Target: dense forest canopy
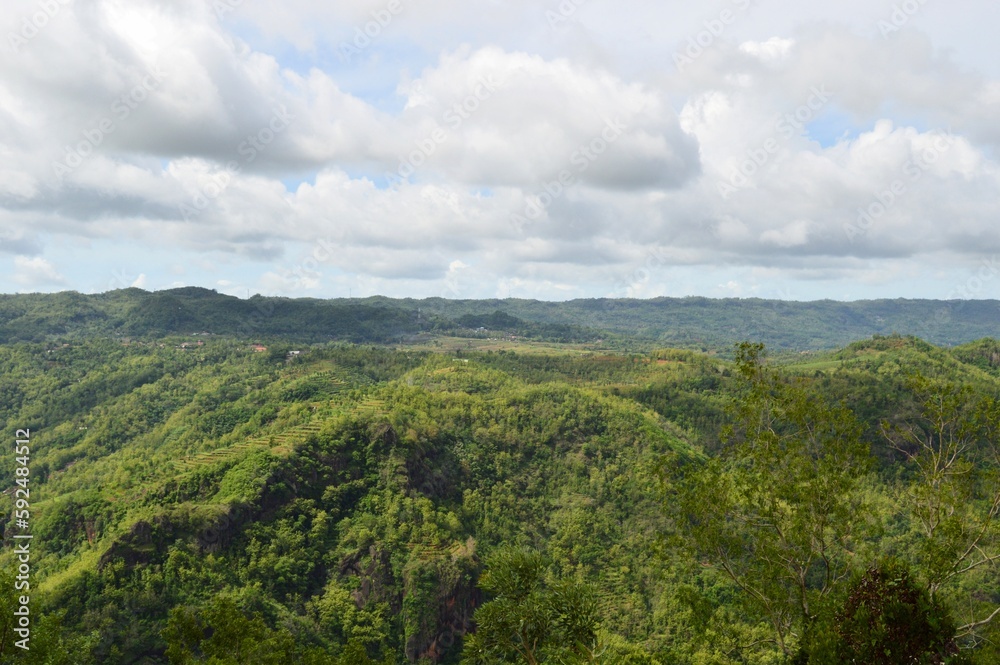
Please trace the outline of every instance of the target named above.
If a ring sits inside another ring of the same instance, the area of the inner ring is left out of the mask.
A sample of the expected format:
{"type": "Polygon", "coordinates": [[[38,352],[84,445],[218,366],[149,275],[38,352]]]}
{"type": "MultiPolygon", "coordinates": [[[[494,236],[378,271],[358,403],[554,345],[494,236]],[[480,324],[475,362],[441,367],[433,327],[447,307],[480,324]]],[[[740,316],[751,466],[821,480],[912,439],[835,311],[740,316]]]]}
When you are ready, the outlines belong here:
{"type": "MultiPolygon", "coordinates": [[[[587,337],[599,317],[572,328],[555,317],[531,319],[532,304],[452,304],[450,312],[370,301],[334,304],[287,301],[268,335],[262,326],[247,337],[207,329],[247,304],[207,292],[119,292],[97,296],[23,296],[4,300],[6,344],[0,345],[0,421],[8,443],[19,429],[31,429],[32,652],[13,647],[14,485],[6,481],[0,504],[6,523],[0,566],[0,662],[91,663],[610,663],[641,664],[997,662],[1000,536],[1000,343],[989,337],[948,349],[905,335],[876,336],[825,354],[771,356],[764,345],[743,343],[722,354],[666,348],[628,352],[603,349],[587,337]],[[505,345],[448,349],[406,343],[385,332],[391,322],[471,335],[506,327],[505,345]],[[326,332],[381,330],[383,345],[305,338],[351,312],[354,318],[326,332]],[[330,318],[305,321],[325,307],[330,318]]],[[[0,477],[13,480],[18,463],[12,453],[0,458],[0,477]]]]}
{"type": "Polygon", "coordinates": [[[1000,302],[988,300],[964,301],[907,300],[793,302],[756,299],[656,298],[648,300],[596,299],[553,302],[513,299],[498,300],[392,299],[381,297],[325,300],[253,296],[245,300],[201,288],[187,287],[153,292],[132,288],[90,295],[76,293],[0,295],[0,342],[44,341],[61,337],[84,338],[103,336],[153,337],[200,332],[241,337],[281,338],[295,343],[338,341],[358,343],[394,343],[419,339],[421,335],[448,334],[466,337],[515,337],[562,342],[591,342],[618,349],[647,350],[660,346],[731,351],[733,344],[749,339],[765,343],[771,350],[831,350],[877,334],[914,335],[938,345],[953,346],[1000,334],[1000,302]]]}

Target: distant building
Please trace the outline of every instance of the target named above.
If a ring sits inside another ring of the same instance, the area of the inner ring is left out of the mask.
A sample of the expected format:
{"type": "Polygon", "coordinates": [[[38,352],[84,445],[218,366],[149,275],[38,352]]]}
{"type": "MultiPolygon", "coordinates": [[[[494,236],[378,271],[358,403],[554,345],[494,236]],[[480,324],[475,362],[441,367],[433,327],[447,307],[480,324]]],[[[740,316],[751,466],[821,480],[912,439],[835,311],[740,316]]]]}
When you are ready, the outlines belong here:
{"type": "Polygon", "coordinates": [[[251,349],[255,352],[265,352],[267,351],[267,347],[260,344],[253,344],[252,346],[251,344],[251,349]]]}

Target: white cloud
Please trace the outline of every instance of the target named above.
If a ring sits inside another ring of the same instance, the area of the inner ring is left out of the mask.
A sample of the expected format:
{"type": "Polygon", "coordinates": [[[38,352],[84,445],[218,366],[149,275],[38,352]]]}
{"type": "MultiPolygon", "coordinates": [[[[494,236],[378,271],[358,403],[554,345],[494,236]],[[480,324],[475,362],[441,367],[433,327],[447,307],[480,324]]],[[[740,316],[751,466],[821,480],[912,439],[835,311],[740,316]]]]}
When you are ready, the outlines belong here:
{"type": "Polygon", "coordinates": [[[461,181],[479,184],[537,187],[546,181],[557,179],[561,171],[572,171],[580,181],[610,187],[679,186],[698,171],[696,143],[681,131],[675,114],[663,96],[638,84],[629,84],[606,71],[586,69],[563,59],[551,61],[524,53],[509,53],[491,47],[472,52],[468,48],[443,56],[437,66],[428,69],[404,89],[412,96],[404,118],[423,130],[414,135],[413,145],[403,147],[405,156],[439,129],[443,136],[428,159],[429,167],[461,181]]]}
{"type": "Polygon", "coordinates": [[[791,39],[776,37],[763,42],[748,41],[740,45],[740,50],[765,62],[773,62],[782,60],[788,57],[791,52],[792,48],[795,44],[795,40],[791,39]]]}
{"type": "Polygon", "coordinates": [[[14,268],[13,281],[26,290],[36,290],[66,285],[67,281],[50,262],[41,257],[34,257],[16,256],[14,260],[14,268]]]}
{"type": "MultiPolygon", "coordinates": [[[[107,239],[138,250],[170,252],[185,280],[296,295],[331,295],[349,289],[432,295],[458,287],[464,295],[604,295],[622,281],[630,294],[730,293],[744,271],[765,271],[756,293],[897,293],[924,264],[941,268],[923,279],[949,287],[955,273],[1000,249],[999,213],[1000,67],[986,18],[969,27],[962,11],[929,5],[904,29],[885,40],[877,32],[880,9],[854,0],[837,5],[811,2],[747,11],[682,74],[673,69],[671,53],[714,16],[702,7],[640,2],[631,13],[589,2],[553,31],[541,5],[523,0],[484,4],[409,0],[352,62],[341,60],[337,49],[387,3],[243,3],[221,20],[201,1],[99,0],[65,5],[38,35],[0,62],[0,254],[17,257],[8,288],[80,287],[81,273],[104,271],[103,259],[82,250],[65,278],[46,259],[54,247],[107,239]],[[299,271],[298,249],[331,243],[327,258],[299,271]],[[387,187],[383,177],[403,165],[409,180],[387,187]],[[88,152],[60,178],[54,165],[88,152]],[[539,208],[526,224],[511,223],[534,203],[539,208]],[[934,148],[945,133],[955,137],[946,151],[934,148]],[[605,134],[609,122],[624,126],[612,141],[605,134]],[[232,258],[203,268],[205,255],[232,258]]],[[[17,30],[36,5],[21,0],[0,19],[0,35],[17,30]]],[[[177,272],[146,266],[136,285],[177,281],[177,272]]],[[[974,2],[985,18],[996,6],[974,2]]]]}
{"type": "Polygon", "coordinates": [[[760,238],[763,243],[776,245],[783,248],[799,247],[805,245],[808,239],[809,229],[809,222],[804,220],[799,220],[786,225],[780,229],[776,229],[768,230],[761,234],[760,238]]]}

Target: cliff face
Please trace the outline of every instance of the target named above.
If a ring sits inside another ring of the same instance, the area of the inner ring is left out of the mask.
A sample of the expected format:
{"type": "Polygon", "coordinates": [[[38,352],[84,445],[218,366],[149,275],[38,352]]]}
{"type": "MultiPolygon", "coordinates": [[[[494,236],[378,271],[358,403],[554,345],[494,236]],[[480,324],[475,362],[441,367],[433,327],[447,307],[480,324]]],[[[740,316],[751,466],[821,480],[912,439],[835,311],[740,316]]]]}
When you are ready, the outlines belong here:
{"type": "Polygon", "coordinates": [[[476,586],[478,563],[475,556],[475,541],[471,538],[464,544],[457,544],[448,550],[414,551],[404,571],[404,590],[403,605],[406,631],[405,654],[412,663],[424,658],[438,663],[462,636],[471,630],[473,613],[481,601],[480,593],[476,586]]]}

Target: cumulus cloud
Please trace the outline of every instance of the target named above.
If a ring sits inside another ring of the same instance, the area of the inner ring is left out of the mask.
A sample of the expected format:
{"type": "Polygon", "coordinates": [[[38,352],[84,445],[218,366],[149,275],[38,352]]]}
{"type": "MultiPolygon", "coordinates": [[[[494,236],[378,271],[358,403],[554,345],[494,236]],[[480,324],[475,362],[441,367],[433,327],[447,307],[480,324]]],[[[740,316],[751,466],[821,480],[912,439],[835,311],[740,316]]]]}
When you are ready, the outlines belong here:
{"type": "MultiPolygon", "coordinates": [[[[672,56],[719,16],[701,7],[640,3],[641,15],[587,2],[570,12],[524,0],[475,6],[453,0],[389,3],[231,3],[224,12],[198,0],[100,0],[62,5],[38,30],[27,29],[38,6],[20,0],[0,20],[11,53],[0,61],[0,254],[14,258],[8,289],[82,287],[56,270],[49,252],[81,241],[171,252],[187,280],[281,294],[338,295],[376,290],[393,295],[528,296],[790,294],[897,294],[920,274],[925,290],[1000,249],[997,215],[1000,79],[993,37],[958,20],[959,13],[928,5],[889,35],[878,29],[884,13],[866,3],[800,3],[783,13],[761,6],[738,13],[682,72],[672,56]],[[932,276],[918,270],[929,261],[941,269],[932,276]],[[210,255],[212,271],[198,267],[210,255]]],[[[172,284],[176,272],[138,265],[136,284],[172,284]]],[[[86,250],[73,260],[89,266],[86,250]]]]}
{"type": "MultiPolygon", "coordinates": [[[[404,118],[421,127],[435,145],[432,167],[455,179],[477,184],[520,186],[533,186],[559,177],[561,171],[578,170],[581,183],[624,188],[678,186],[698,172],[697,143],[681,130],[676,116],[663,95],[634,83],[630,84],[605,71],[582,68],[565,59],[551,61],[524,53],[508,53],[494,47],[472,52],[467,49],[442,56],[441,61],[405,87],[409,97],[404,118]],[[435,128],[441,131],[441,141],[433,141],[435,128]]],[[[412,147],[421,150],[420,141],[412,147]]]]}
{"type": "Polygon", "coordinates": [[[36,290],[54,286],[65,286],[67,281],[50,262],[41,257],[33,257],[17,256],[14,260],[14,268],[13,281],[25,290],[36,290]]]}
{"type": "Polygon", "coordinates": [[[740,50],[765,62],[776,62],[786,59],[790,54],[795,43],[793,39],[773,37],[763,42],[757,42],[751,41],[745,42],[739,46],[740,50]]]}

